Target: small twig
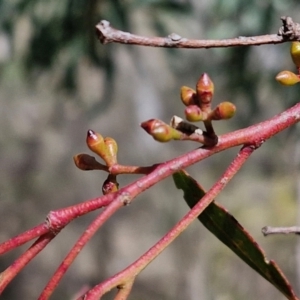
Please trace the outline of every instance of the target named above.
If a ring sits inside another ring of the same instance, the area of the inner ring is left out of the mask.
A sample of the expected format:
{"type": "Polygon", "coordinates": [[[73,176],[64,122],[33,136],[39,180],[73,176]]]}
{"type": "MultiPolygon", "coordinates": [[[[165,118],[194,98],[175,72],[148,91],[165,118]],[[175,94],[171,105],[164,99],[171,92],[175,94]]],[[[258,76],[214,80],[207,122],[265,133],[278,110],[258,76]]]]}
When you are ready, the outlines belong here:
{"type": "Polygon", "coordinates": [[[266,226],[261,229],[263,230],[261,230],[264,236],[267,236],[271,234],[300,234],[300,228],[299,226],[283,227],[276,227],[266,226]]]}
{"type": "Polygon", "coordinates": [[[281,19],[283,24],[280,28],[277,34],[273,34],[249,37],[241,36],[236,38],[215,40],[199,40],[183,38],[177,34],[172,33],[166,37],[148,37],[136,35],[113,28],[108,21],[104,20],[100,21],[96,26],[96,31],[99,39],[103,44],[112,43],[118,43],[145,46],[156,47],[179,48],[192,48],[196,49],[205,48],[244,46],[270,44],[279,44],[287,41],[298,40],[300,39],[300,24],[296,23],[289,17],[282,17],[281,19]]]}
{"type": "Polygon", "coordinates": [[[15,248],[28,242],[29,241],[39,237],[40,236],[49,232],[49,228],[46,223],[47,222],[45,222],[38,225],[33,228],[26,231],[0,244],[0,255],[5,253],[15,248]]]}

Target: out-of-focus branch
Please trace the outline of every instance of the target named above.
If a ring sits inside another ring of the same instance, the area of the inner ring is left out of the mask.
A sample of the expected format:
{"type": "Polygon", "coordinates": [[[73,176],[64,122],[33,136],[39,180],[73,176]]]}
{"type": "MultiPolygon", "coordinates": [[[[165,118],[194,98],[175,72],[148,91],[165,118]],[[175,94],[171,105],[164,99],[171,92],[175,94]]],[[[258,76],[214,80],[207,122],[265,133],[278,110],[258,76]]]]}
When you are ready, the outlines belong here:
{"type": "Polygon", "coordinates": [[[300,228],[299,226],[283,227],[276,227],[266,226],[262,228],[262,232],[264,236],[266,236],[272,234],[300,234],[300,228]]]}
{"type": "Polygon", "coordinates": [[[262,35],[249,37],[241,36],[229,39],[211,40],[197,40],[184,38],[175,33],[172,33],[166,37],[149,37],[141,36],[119,30],[112,27],[108,21],[104,20],[100,21],[96,26],[96,31],[99,39],[103,44],[112,43],[130,44],[135,45],[155,47],[180,48],[193,48],[195,49],[206,48],[244,46],[270,44],[277,44],[290,41],[300,40],[300,24],[293,22],[292,17],[281,17],[282,25],[279,29],[277,34],[262,35]]]}

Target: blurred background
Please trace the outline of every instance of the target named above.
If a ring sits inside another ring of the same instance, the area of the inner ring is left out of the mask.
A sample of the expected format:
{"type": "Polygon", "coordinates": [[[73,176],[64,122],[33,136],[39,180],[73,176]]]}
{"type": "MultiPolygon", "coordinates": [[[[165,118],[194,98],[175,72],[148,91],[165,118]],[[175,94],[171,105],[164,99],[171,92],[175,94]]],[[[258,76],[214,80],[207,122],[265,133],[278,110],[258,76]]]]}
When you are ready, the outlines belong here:
{"type": "MultiPolygon", "coordinates": [[[[237,107],[237,115],[230,121],[215,123],[216,133],[221,134],[248,126],[277,114],[297,102],[299,98],[299,87],[281,87],[274,79],[277,73],[285,69],[295,71],[289,55],[289,44],[199,50],[161,49],[114,44],[101,45],[95,35],[95,25],[102,19],[109,20],[115,28],[147,36],[166,36],[173,32],[187,38],[216,39],[276,33],[281,25],[280,16],[287,15],[299,22],[300,1],[196,0],[70,0],[66,1],[20,0],[0,1],[0,208],[0,238],[1,242],[44,221],[49,211],[68,206],[101,195],[101,187],[107,173],[94,171],[84,172],[75,167],[72,156],[82,152],[90,153],[85,144],[86,130],[92,129],[117,140],[119,147],[119,163],[131,165],[149,165],[173,158],[199,146],[191,142],[157,143],[140,128],[139,123],[150,118],[159,118],[168,123],[173,114],[184,117],[184,108],[179,97],[180,86],[185,85],[194,87],[199,76],[205,71],[215,83],[214,103],[231,100],[237,107]]],[[[266,252],[268,258],[276,260],[295,288],[300,294],[300,243],[297,235],[263,237],[260,230],[264,226],[292,226],[300,223],[298,197],[299,183],[299,130],[294,126],[270,140],[257,150],[217,200],[228,209],[253,236],[266,252]]],[[[130,299],[194,300],[269,299],[278,300],[284,298],[275,288],[246,265],[196,221],[167,250],[139,275],[134,285],[130,299]]],[[[169,178],[139,196],[131,205],[118,211],[95,236],[81,253],[56,290],[53,299],[73,299],[82,288],[94,285],[126,267],[141,255],[175,224],[188,210],[181,194],[169,178]]],[[[99,212],[94,212],[72,222],[19,274],[2,295],[1,299],[36,299],[49,279],[78,237],[99,212]]],[[[187,170],[207,189],[216,181],[237,152],[237,148],[216,155],[187,170]]],[[[25,245],[0,257],[1,271],[10,265],[29,245],[25,245]]],[[[137,176],[118,176],[121,187],[132,182],[137,176]]],[[[102,299],[113,299],[113,292],[102,299]]]]}

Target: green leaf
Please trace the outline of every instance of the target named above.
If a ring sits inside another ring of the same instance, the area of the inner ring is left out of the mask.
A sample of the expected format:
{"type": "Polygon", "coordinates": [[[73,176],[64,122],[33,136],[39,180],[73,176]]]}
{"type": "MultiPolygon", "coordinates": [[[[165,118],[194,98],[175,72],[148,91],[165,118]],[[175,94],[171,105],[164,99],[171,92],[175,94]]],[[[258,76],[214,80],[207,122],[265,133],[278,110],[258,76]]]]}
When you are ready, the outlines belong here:
{"type": "MultiPolygon", "coordinates": [[[[272,260],[268,260],[264,252],[253,238],[228,211],[216,202],[212,202],[198,217],[202,224],[237,255],[252,268],[272,284],[283,294],[289,299],[298,299],[295,294],[289,282],[276,263],[272,260]]],[[[185,200],[191,209],[205,194],[204,189],[191,177],[185,171],[181,171],[174,174],[173,177],[176,187],[183,190],[185,200]]]]}

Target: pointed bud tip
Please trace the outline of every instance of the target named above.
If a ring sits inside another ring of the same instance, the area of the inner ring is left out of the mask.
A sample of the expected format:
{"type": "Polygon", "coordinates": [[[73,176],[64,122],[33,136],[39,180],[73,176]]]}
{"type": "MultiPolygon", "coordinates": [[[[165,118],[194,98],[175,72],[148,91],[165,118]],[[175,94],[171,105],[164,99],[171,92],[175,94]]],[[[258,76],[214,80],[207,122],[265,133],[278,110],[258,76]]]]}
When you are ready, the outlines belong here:
{"type": "Polygon", "coordinates": [[[201,91],[206,92],[204,91],[209,91],[213,92],[214,86],[213,82],[212,81],[207,73],[205,73],[201,75],[197,83],[197,93],[199,89],[200,93],[201,91]]]}
{"type": "Polygon", "coordinates": [[[96,135],[95,131],[94,131],[90,129],[87,131],[87,138],[97,139],[97,135],[96,135]]]}

